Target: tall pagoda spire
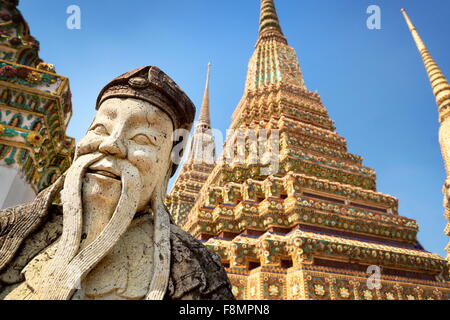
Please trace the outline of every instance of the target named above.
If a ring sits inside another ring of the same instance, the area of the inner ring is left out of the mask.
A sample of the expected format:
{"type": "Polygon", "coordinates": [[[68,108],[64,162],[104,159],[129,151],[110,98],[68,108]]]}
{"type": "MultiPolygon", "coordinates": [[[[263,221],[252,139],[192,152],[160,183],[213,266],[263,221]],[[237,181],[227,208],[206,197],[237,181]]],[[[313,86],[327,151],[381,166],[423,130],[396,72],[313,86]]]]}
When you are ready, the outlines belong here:
{"type": "Polygon", "coordinates": [[[203,97],[202,104],[198,121],[198,125],[205,125],[211,128],[210,113],[210,104],[209,89],[210,73],[211,63],[208,63],[208,68],[206,80],[206,83],[203,97]]]}
{"type": "Polygon", "coordinates": [[[287,44],[287,41],[283,34],[279,21],[279,20],[273,0],[262,0],[261,2],[260,17],[260,21],[258,42],[265,40],[271,39],[275,39],[287,44]]]}
{"type": "Polygon", "coordinates": [[[187,154],[180,171],[171,191],[166,198],[166,203],[172,215],[174,222],[180,225],[184,224],[190,211],[195,203],[202,187],[208,176],[214,168],[215,154],[215,142],[211,131],[210,106],[209,88],[211,64],[209,62],[207,71],[206,82],[202,103],[198,120],[194,128],[194,132],[188,148],[187,154]]]}
{"type": "Polygon", "coordinates": [[[443,122],[450,114],[450,86],[447,80],[435,61],[430,54],[428,50],[414,25],[407,14],[405,9],[401,9],[419,51],[421,55],[425,65],[426,71],[430,80],[431,84],[439,109],[439,113],[440,121],[443,122]]]}
{"type": "Polygon", "coordinates": [[[197,164],[206,163],[213,165],[215,157],[215,146],[211,131],[210,108],[209,87],[210,77],[211,63],[208,63],[206,82],[199,116],[196,124],[195,125],[194,132],[186,162],[196,162],[197,164]]]}
{"type": "MultiPolygon", "coordinates": [[[[439,140],[447,174],[446,182],[443,189],[444,195],[444,205],[446,210],[445,217],[450,220],[450,86],[443,73],[435,62],[417,31],[417,30],[404,9],[401,9],[402,12],[424,62],[427,74],[430,80],[434,95],[435,95],[437,104],[439,108],[439,120],[441,124],[439,131],[439,140]]],[[[445,229],[446,234],[450,237],[450,222],[445,229]]],[[[446,260],[450,261],[450,242],[446,249],[449,254],[446,260]]]]}

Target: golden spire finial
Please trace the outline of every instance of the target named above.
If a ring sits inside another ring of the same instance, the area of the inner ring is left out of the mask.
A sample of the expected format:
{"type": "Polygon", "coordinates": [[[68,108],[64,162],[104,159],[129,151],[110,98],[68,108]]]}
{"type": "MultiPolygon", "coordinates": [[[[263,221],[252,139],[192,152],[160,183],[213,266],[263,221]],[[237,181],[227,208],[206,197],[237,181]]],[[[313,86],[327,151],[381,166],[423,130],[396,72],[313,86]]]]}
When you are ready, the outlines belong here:
{"type": "Polygon", "coordinates": [[[259,32],[258,43],[265,39],[277,39],[287,44],[287,41],[282,32],[278,17],[274,3],[274,0],[261,0],[260,21],[259,32]]]}
{"type": "Polygon", "coordinates": [[[402,8],[401,11],[403,14],[405,18],[406,22],[419,50],[420,51],[426,48],[414,25],[407,14],[405,9],[402,8]]]}
{"type": "MultiPolygon", "coordinates": [[[[439,130],[439,141],[447,175],[446,181],[443,188],[444,197],[445,217],[450,220],[450,116],[450,86],[444,75],[431,56],[413,24],[403,8],[402,11],[411,32],[422,57],[439,109],[439,119],[441,123],[439,130]]],[[[450,237],[450,222],[445,229],[445,233],[450,237]]],[[[450,262],[450,242],[446,249],[449,254],[446,259],[450,262]]]]}
{"type": "Polygon", "coordinates": [[[198,121],[200,123],[199,124],[211,126],[210,117],[210,106],[209,89],[210,71],[211,63],[208,63],[208,68],[207,73],[206,82],[202,104],[198,121]]]}
{"type": "Polygon", "coordinates": [[[401,9],[410,30],[420,53],[424,62],[427,73],[430,80],[431,84],[439,109],[439,114],[440,122],[443,122],[450,114],[450,86],[447,80],[442,72],[428,51],[424,43],[418,33],[415,27],[404,9],[401,9]]]}

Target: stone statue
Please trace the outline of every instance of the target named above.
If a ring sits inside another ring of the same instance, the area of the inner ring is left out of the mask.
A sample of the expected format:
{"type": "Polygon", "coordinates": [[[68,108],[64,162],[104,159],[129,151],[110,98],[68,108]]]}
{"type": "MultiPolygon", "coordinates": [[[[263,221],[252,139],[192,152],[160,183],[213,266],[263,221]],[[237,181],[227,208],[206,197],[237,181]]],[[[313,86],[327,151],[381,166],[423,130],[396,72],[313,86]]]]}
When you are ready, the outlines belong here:
{"type": "Polygon", "coordinates": [[[194,118],[195,107],[181,89],[164,73],[156,67],[142,67],[116,78],[101,91],[97,101],[97,113],[87,133],[77,146],[74,162],[64,175],[43,192],[31,203],[0,211],[0,299],[18,300],[25,299],[65,300],[92,299],[234,299],[228,279],[218,256],[210,252],[199,242],[173,224],[163,202],[169,178],[175,173],[176,165],[171,160],[174,129],[190,129],[194,118]]]}

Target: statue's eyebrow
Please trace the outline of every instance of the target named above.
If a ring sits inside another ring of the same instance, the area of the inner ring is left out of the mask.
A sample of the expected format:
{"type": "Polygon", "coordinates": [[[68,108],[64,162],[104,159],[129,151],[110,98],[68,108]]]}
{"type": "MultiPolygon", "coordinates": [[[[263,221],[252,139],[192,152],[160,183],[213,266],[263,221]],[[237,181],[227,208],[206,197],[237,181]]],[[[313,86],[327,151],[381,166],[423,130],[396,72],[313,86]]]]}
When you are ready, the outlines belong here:
{"type": "Polygon", "coordinates": [[[113,120],[117,118],[117,112],[115,110],[107,109],[106,111],[106,115],[108,119],[113,120]]]}
{"type": "Polygon", "coordinates": [[[147,113],[146,118],[147,124],[148,122],[149,127],[152,127],[156,125],[157,123],[157,122],[155,118],[156,113],[151,114],[147,113]]]}

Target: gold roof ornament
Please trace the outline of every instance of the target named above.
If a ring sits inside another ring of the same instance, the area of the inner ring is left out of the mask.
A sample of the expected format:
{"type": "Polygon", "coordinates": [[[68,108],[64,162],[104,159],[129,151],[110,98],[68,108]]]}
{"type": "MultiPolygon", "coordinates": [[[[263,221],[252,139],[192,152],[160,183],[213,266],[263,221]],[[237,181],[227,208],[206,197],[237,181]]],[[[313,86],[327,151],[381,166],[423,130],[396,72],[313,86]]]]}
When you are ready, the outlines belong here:
{"type": "MultiPolygon", "coordinates": [[[[441,150],[445,165],[447,176],[443,189],[444,197],[445,217],[450,220],[450,122],[449,118],[450,112],[450,86],[445,76],[432,57],[419,34],[416,28],[407,14],[405,9],[401,9],[407,24],[423,60],[427,74],[429,78],[436,100],[438,106],[440,126],[439,131],[439,139],[441,150]]],[[[445,233],[450,237],[450,222],[445,229],[445,233]]],[[[450,262],[450,242],[446,249],[449,254],[446,259],[450,262]]]]}
{"type": "Polygon", "coordinates": [[[450,86],[446,78],[435,61],[434,60],[428,50],[418,32],[416,28],[410,19],[405,9],[401,9],[413,38],[422,57],[423,61],[425,65],[426,71],[430,80],[431,84],[439,109],[439,117],[441,123],[449,116],[450,112],[450,86]]]}

